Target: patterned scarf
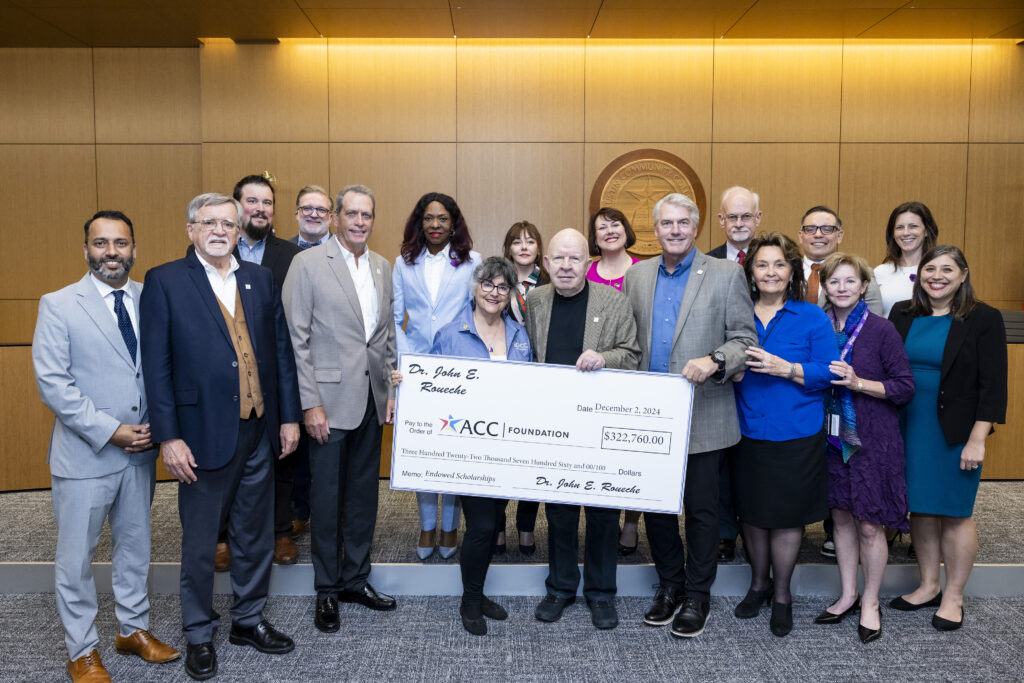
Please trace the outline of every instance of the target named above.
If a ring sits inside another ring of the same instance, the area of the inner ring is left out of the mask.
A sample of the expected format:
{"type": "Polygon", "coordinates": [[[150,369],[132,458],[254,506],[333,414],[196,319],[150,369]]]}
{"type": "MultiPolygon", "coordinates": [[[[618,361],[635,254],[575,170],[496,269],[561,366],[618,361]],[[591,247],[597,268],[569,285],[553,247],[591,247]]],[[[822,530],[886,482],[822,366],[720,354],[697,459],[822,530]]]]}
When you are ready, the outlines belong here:
{"type": "Polygon", "coordinates": [[[525,280],[521,281],[513,291],[513,295],[509,303],[509,309],[515,320],[521,324],[524,324],[525,310],[525,299],[530,290],[537,286],[540,276],[540,269],[538,265],[534,270],[525,280]]]}
{"type": "MultiPolygon", "coordinates": [[[[828,435],[828,445],[834,450],[841,453],[845,464],[859,450],[862,444],[857,432],[856,416],[853,403],[852,392],[846,387],[834,386],[826,401],[826,409],[829,415],[839,415],[839,436],[828,435]]],[[[846,360],[869,315],[866,303],[861,299],[848,316],[843,330],[835,333],[837,345],[841,353],[840,360],[846,360]]]]}

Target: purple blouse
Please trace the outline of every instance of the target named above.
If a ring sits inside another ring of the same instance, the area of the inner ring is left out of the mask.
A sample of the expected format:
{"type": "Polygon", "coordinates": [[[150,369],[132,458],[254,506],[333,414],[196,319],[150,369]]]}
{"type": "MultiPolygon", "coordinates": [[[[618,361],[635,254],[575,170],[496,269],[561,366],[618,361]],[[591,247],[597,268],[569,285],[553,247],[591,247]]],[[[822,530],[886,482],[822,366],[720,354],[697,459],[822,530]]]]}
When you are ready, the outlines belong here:
{"type": "MultiPolygon", "coordinates": [[[[586,274],[586,279],[592,282],[613,287],[621,292],[623,287],[624,276],[613,280],[607,280],[600,276],[597,269],[598,261],[593,261],[586,274]]],[[[631,265],[642,260],[631,255],[630,257],[632,261],[631,265]]]]}

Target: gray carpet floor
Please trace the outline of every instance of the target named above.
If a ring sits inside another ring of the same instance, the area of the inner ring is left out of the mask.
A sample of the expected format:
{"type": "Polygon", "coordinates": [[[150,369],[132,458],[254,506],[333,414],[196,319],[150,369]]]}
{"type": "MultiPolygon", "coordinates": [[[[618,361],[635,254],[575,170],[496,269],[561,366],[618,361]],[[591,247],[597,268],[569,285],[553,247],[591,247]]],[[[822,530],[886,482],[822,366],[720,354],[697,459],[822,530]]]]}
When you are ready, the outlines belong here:
{"type": "MultiPolygon", "coordinates": [[[[50,491],[0,493],[0,517],[4,522],[0,535],[0,559],[13,562],[53,561],[56,533],[50,491]]],[[[975,509],[979,538],[978,563],[1019,563],[1024,561],[1020,532],[1024,527],[1024,481],[982,482],[975,509]]],[[[417,562],[415,547],[419,532],[418,515],[414,492],[390,490],[388,481],[383,479],[380,483],[380,503],[372,559],[376,563],[417,562]]],[[[157,484],[151,518],[153,562],[176,562],[180,560],[180,526],[177,509],[177,483],[168,482],[157,484]]],[[[533,557],[520,557],[514,528],[515,502],[508,505],[508,553],[495,557],[494,563],[547,562],[547,531],[543,505],[538,516],[536,532],[537,552],[533,557]]],[[[822,526],[818,524],[807,527],[799,562],[812,563],[827,561],[818,552],[824,537],[822,526]]],[[[623,563],[650,563],[651,559],[641,523],[640,543],[637,553],[619,559],[623,563]]],[[[907,556],[908,539],[895,543],[890,555],[890,564],[913,563],[907,556]]],[[[103,534],[94,559],[102,562],[111,560],[111,548],[108,528],[103,534]]],[[[308,529],[298,540],[301,562],[310,562],[308,529]]],[[[458,555],[445,561],[436,552],[427,562],[457,564],[458,555]]],[[[736,564],[745,561],[742,551],[737,554],[736,564]]]]}
{"type": "MultiPolygon", "coordinates": [[[[637,597],[617,600],[622,623],[615,631],[600,632],[592,627],[587,609],[577,602],[556,624],[541,624],[531,616],[537,599],[520,597],[499,599],[511,612],[508,622],[489,622],[489,636],[476,638],[464,632],[457,616],[458,598],[400,598],[396,612],[380,614],[352,605],[341,606],[342,630],[336,634],[321,634],[312,626],[312,597],[273,597],[267,605],[266,617],[297,641],[294,652],[277,657],[227,643],[227,625],[215,635],[220,670],[215,682],[295,681],[475,681],[779,681],[1021,681],[1020,658],[1024,643],[1024,599],[970,599],[966,604],[964,629],[942,634],[930,627],[930,612],[904,613],[883,609],[883,637],[865,647],[857,641],[855,617],[837,626],[815,626],[811,619],[829,603],[824,599],[797,599],[794,608],[795,631],[782,640],[769,633],[767,612],[752,620],[737,620],[730,614],[738,599],[715,598],[707,631],[689,642],[672,638],[666,628],[649,628],[639,620],[647,602],[637,597]]],[[[48,682],[65,680],[63,636],[52,594],[0,595],[0,645],[5,653],[0,666],[1,681],[48,682]]],[[[147,664],[137,657],[116,655],[112,643],[116,628],[110,595],[103,595],[97,622],[101,657],[115,681],[189,681],[181,660],[163,665],[147,664]]],[[[151,628],[158,637],[184,650],[176,596],[158,596],[152,599],[151,628]]],[[[217,596],[214,607],[227,616],[230,598],[217,596]]]]}

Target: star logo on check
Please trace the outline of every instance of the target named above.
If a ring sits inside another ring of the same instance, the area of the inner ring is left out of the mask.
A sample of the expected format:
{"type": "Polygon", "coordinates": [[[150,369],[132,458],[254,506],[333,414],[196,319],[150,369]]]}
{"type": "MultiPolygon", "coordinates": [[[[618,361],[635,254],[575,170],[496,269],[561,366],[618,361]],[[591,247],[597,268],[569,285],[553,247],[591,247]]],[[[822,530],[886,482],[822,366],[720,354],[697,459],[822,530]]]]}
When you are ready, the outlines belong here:
{"type": "Polygon", "coordinates": [[[450,415],[447,419],[441,418],[442,426],[440,431],[448,430],[456,433],[456,427],[463,419],[457,419],[450,415]]]}

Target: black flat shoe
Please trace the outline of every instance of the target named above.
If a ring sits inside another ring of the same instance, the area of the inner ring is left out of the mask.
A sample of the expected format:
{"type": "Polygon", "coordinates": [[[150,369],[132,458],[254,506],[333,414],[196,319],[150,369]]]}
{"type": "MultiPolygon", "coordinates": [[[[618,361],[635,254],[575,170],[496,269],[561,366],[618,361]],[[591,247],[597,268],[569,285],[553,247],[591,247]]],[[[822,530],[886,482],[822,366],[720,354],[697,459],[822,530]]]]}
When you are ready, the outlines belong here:
{"type": "Polygon", "coordinates": [[[633,554],[637,551],[638,545],[628,546],[618,543],[618,554],[621,556],[628,556],[633,554]]]}
{"type": "Polygon", "coordinates": [[[316,628],[322,632],[329,633],[337,632],[340,628],[340,620],[338,610],[338,604],[336,598],[332,595],[322,597],[318,597],[316,603],[315,616],[314,621],[316,628]]]}
{"type": "Polygon", "coordinates": [[[212,642],[195,644],[188,644],[185,662],[185,671],[193,680],[206,680],[216,675],[217,671],[217,658],[212,642]]]}
{"type": "Polygon", "coordinates": [[[734,617],[742,619],[748,619],[758,617],[762,603],[766,606],[770,604],[774,589],[773,583],[770,583],[765,589],[759,591],[751,588],[741,602],[737,604],[734,610],[734,617]]]}
{"type": "Polygon", "coordinates": [[[524,556],[533,556],[536,552],[536,544],[527,545],[519,544],[519,550],[520,554],[524,556]]]}
{"type": "Polygon", "coordinates": [[[890,601],[888,604],[889,607],[900,611],[916,611],[928,607],[937,607],[941,604],[942,596],[941,590],[934,598],[926,602],[918,604],[907,602],[902,596],[898,596],[890,601]]]}
{"type": "Polygon", "coordinates": [[[932,624],[935,629],[944,632],[959,630],[963,624],[964,612],[961,606],[961,620],[956,622],[940,617],[936,614],[932,616],[932,624]]]}
{"type": "Polygon", "coordinates": [[[480,604],[468,604],[464,602],[460,604],[460,615],[463,627],[468,632],[473,635],[480,636],[486,635],[487,628],[482,609],[480,604]]]}
{"type": "Polygon", "coordinates": [[[777,602],[773,602],[772,607],[772,612],[770,620],[770,629],[772,633],[778,637],[783,637],[789,634],[792,630],[793,625],[792,614],[792,603],[783,604],[777,602]]]}
{"type": "Polygon", "coordinates": [[[481,608],[483,616],[493,620],[504,620],[508,618],[508,613],[505,608],[484,596],[481,603],[481,608]]]}
{"type": "Polygon", "coordinates": [[[507,553],[507,544],[503,543],[499,544],[495,543],[493,546],[492,553],[494,555],[499,555],[507,553]]]}
{"type": "Polygon", "coordinates": [[[859,596],[850,607],[841,613],[831,613],[827,609],[823,611],[814,619],[814,623],[819,624],[839,624],[849,615],[859,610],[860,606],[860,599],[859,596]]]}
{"type": "Polygon", "coordinates": [[[228,641],[236,645],[247,645],[253,647],[259,651],[268,654],[284,654],[290,652],[294,649],[294,643],[292,639],[279,631],[268,620],[264,619],[251,627],[245,627],[232,623],[228,641]]]}
{"type": "Polygon", "coordinates": [[[858,626],[858,635],[862,644],[866,644],[878,639],[882,635],[881,615],[881,611],[879,608],[879,629],[871,629],[859,623],[858,626]]]}

